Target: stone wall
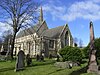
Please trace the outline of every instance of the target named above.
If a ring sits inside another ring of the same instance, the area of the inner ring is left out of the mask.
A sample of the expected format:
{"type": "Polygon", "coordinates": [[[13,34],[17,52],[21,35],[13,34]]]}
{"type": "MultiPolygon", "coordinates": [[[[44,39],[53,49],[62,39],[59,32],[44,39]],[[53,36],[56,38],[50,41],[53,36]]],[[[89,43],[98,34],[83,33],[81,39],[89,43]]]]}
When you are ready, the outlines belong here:
{"type": "Polygon", "coordinates": [[[65,47],[66,46],[73,46],[73,39],[69,29],[67,25],[66,25],[62,32],[61,37],[60,35],[61,43],[61,48],[65,47]],[[65,38],[66,38],[66,39],[65,40],[65,38]],[[66,41],[67,40],[69,41],[66,41]]]}
{"type": "MultiPolygon", "coordinates": [[[[40,51],[39,52],[40,48],[40,45],[35,42],[35,40],[40,40],[41,39],[37,37],[39,36],[35,33],[34,34],[26,36],[16,39],[15,40],[15,44],[14,53],[16,50],[16,54],[18,54],[19,50],[23,50],[25,53],[25,55],[29,53],[31,54],[29,55],[33,55],[33,56],[39,53],[40,51]],[[36,39],[36,38],[37,38],[38,39],[36,39]]],[[[39,42],[41,41],[37,41],[39,42]]]]}

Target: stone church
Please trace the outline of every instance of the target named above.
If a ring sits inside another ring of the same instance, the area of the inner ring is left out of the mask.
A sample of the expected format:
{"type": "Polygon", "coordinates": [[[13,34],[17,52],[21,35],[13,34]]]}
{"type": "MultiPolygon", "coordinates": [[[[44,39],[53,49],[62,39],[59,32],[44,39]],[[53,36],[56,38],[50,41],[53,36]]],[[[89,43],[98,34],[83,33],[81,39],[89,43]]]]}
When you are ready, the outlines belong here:
{"type": "Polygon", "coordinates": [[[67,24],[65,24],[65,25],[50,29],[48,27],[46,22],[43,18],[43,13],[42,8],[41,6],[40,12],[39,23],[35,25],[32,27],[28,28],[25,30],[19,32],[16,37],[15,42],[15,46],[14,50],[17,54],[19,50],[22,50],[26,53],[24,54],[28,54],[28,53],[32,56],[36,56],[36,55],[41,53],[39,52],[43,52],[44,56],[47,57],[51,54],[55,56],[60,49],[66,46],[71,46],[75,45],[73,43],[73,39],[71,33],[67,24]]]}

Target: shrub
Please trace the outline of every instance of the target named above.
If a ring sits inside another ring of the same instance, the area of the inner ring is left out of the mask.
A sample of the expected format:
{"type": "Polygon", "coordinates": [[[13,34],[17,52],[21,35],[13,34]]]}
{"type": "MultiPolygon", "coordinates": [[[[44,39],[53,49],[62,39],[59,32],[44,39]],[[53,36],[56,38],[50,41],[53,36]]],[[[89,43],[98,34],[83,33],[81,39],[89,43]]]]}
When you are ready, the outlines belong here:
{"type": "Polygon", "coordinates": [[[59,52],[63,59],[63,61],[67,61],[80,62],[82,61],[82,54],[80,49],[76,47],[67,46],[63,48],[59,51],[59,52]]]}
{"type": "Polygon", "coordinates": [[[94,46],[95,44],[95,48],[97,51],[97,56],[100,60],[100,38],[96,38],[98,39],[95,39],[94,46]]]}
{"type": "Polygon", "coordinates": [[[86,48],[85,46],[82,50],[83,52],[83,58],[89,58],[89,49],[90,51],[89,44],[86,48]]]}
{"type": "MultiPolygon", "coordinates": [[[[94,46],[97,51],[97,56],[100,60],[100,38],[96,38],[94,42],[94,46]]],[[[90,43],[89,42],[88,46],[83,49],[84,57],[87,58],[89,57],[90,43]]]]}

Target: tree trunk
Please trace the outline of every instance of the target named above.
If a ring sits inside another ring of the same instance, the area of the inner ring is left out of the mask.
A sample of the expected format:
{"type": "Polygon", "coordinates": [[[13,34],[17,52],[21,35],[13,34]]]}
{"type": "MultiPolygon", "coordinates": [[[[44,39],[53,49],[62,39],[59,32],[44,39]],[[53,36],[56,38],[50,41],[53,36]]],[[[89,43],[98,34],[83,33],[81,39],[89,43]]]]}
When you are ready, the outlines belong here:
{"type": "Polygon", "coordinates": [[[15,40],[16,34],[18,32],[14,32],[11,44],[11,59],[13,59],[13,53],[15,40]]]}

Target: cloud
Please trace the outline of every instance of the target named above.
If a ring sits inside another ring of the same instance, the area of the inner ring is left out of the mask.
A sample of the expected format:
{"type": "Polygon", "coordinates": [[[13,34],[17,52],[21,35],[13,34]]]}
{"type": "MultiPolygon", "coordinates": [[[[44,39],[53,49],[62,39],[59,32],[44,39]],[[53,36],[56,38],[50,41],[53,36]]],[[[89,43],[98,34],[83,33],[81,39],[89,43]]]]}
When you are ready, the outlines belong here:
{"type": "Polygon", "coordinates": [[[70,6],[66,15],[66,19],[67,17],[69,21],[74,20],[77,18],[80,18],[92,20],[99,20],[100,18],[100,5],[99,5],[96,3],[92,1],[87,1],[83,2],[84,1],[80,2],[77,2],[73,4],[70,6]]]}
{"type": "MultiPolygon", "coordinates": [[[[52,3],[48,3],[44,5],[43,6],[44,11],[47,13],[51,14],[52,15],[52,19],[54,20],[58,19],[69,22],[78,19],[76,18],[88,19],[86,20],[91,20],[95,21],[96,20],[100,20],[100,0],[86,0],[88,1],[84,0],[86,1],[81,1],[75,2],[69,6],[65,5],[67,4],[63,5],[65,4],[61,5],[62,4],[58,5],[54,5],[52,1],[52,3]]],[[[59,0],[58,1],[59,3],[59,0]]]]}
{"type": "Polygon", "coordinates": [[[0,22],[0,35],[1,37],[4,32],[12,29],[10,26],[5,23],[0,22]]]}
{"type": "Polygon", "coordinates": [[[53,20],[57,19],[55,18],[59,18],[63,17],[63,13],[64,14],[66,10],[65,8],[64,10],[65,6],[57,6],[53,5],[49,6],[48,4],[43,6],[43,10],[47,13],[50,13],[52,16],[53,20]]]}

